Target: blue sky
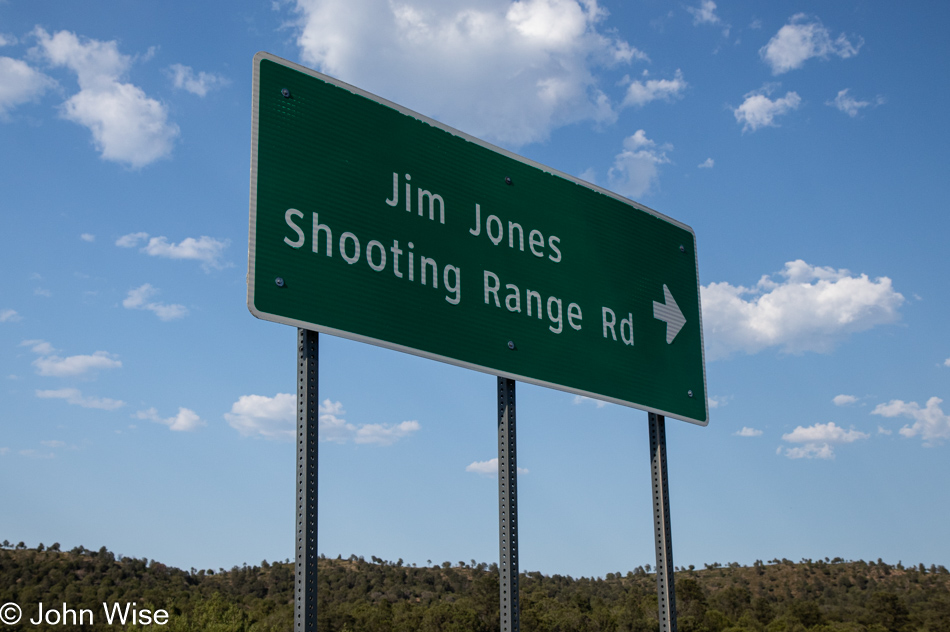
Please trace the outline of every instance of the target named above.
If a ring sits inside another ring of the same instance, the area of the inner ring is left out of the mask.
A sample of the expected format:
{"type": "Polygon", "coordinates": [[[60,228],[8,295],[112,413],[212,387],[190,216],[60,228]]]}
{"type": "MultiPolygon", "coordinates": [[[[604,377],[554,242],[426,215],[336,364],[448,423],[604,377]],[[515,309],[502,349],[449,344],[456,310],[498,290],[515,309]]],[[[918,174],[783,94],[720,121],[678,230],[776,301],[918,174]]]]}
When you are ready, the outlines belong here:
{"type": "MultiPolygon", "coordinates": [[[[950,398],[948,159],[948,8],[933,4],[924,12],[875,2],[695,2],[298,0],[174,3],[0,1],[0,124],[2,180],[0,272],[0,539],[112,550],[184,567],[214,568],[293,557],[295,329],[252,318],[246,307],[252,56],[261,50],[304,64],[546,165],[625,195],[691,226],[697,235],[710,413],[709,427],[667,422],[675,565],[827,556],[948,565],[950,398]]],[[[418,562],[497,560],[494,377],[326,335],[321,336],[320,552],[418,562]]],[[[523,384],[518,390],[522,569],[591,577],[654,562],[646,413],[523,384]]]]}

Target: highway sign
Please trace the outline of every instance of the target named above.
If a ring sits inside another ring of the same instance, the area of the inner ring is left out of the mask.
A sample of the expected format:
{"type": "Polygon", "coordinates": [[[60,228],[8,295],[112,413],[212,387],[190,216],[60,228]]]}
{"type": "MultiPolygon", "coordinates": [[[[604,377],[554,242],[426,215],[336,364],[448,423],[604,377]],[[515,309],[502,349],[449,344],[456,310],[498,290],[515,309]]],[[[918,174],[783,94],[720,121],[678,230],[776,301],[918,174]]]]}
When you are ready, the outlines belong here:
{"type": "Polygon", "coordinates": [[[337,80],[266,53],[254,57],[248,289],[248,309],[259,318],[349,338],[509,378],[626,405],[702,425],[708,420],[695,233],[687,226],[615,194],[502,149],[337,80]]]}

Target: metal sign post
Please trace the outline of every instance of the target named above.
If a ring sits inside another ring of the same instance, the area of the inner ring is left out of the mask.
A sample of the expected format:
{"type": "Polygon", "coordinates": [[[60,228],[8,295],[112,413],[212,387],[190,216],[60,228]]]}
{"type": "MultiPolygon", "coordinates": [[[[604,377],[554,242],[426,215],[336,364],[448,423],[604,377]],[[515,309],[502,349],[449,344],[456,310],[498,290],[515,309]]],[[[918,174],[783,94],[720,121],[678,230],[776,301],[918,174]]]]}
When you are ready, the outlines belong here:
{"type": "Polygon", "coordinates": [[[652,467],[652,479],[654,526],[656,551],[656,574],[659,622],[659,632],[677,632],[675,597],[674,570],[673,564],[666,451],[665,420],[663,416],[649,413],[650,448],[652,467]]]}
{"type": "Polygon", "coordinates": [[[498,467],[499,489],[499,562],[500,628],[501,632],[519,632],[520,626],[517,497],[516,420],[515,403],[516,380],[497,377],[498,401],[498,467]]]}
{"type": "Polygon", "coordinates": [[[297,438],[295,585],[295,632],[315,632],[317,628],[317,495],[318,427],[319,404],[318,395],[318,332],[298,328],[297,438]]]}

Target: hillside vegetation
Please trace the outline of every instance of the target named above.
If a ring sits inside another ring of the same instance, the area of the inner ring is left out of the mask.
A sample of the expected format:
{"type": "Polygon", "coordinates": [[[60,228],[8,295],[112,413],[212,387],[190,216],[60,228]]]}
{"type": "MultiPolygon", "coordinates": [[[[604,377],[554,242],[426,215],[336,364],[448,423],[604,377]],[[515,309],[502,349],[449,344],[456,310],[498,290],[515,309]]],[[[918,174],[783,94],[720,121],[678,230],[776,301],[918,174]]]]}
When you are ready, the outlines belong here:
{"type": "MultiPolygon", "coordinates": [[[[0,604],[17,603],[25,613],[21,622],[3,630],[59,630],[65,628],[89,630],[144,629],[176,631],[290,631],[293,618],[293,563],[266,563],[223,570],[182,570],[144,559],[118,558],[106,549],[60,551],[58,546],[30,548],[5,544],[0,550],[0,604]],[[102,615],[102,603],[136,603],[136,607],[169,612],[166,626],[107,625],[102,615]],[[41,601],[46,608],[87,608],[95,612],[94,625],[28,625],[41,601]]],[[[950,632],[950,574],[943,566],[908,566],[826,559],[818,560],[756,562],[752,567],[712,564],[703,569],[684,569],[675,574],[679,632],[950,632]]],[[[352,556],[348,559],[319,559],[318,620],[320,632],[497,632],[499,628],[497,567],[463,562],[417,567],[372,557],[370,561],[352,556]]],[[[657,630],[655,580],[648,565],[623,574],[609,572],[605,578],[578,578],[529,572],[521,574],[521,629],[525,632],[619,631],[650,632],[657,630]]]]}

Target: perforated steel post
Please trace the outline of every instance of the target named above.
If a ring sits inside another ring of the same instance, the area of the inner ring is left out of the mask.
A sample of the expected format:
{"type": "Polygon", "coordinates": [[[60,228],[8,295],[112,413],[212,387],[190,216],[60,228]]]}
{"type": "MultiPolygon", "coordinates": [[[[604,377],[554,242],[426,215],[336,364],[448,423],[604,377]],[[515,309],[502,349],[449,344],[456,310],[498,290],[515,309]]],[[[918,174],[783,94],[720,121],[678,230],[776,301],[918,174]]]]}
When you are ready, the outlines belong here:
{"type": "Polygon", "coordinates": [[[318,439],[318,332],[298,328],[297,440],[295,585],[295,632],[315,632],[317,628],[317,601],[316,597],[317,575],[317,485],[318,439]]]}
{"type": "Polygon", "coordinates": [[[498,377],[497,381],[498,393],[498,467],[499,489],[499,536],[500,555],[499,559],[500,609],[501,632],[520,632],[517,501],[516,417],[515,412],[515,380],[498,377]]]}
{"type": "Polygon", "coordinates": [[[656,553],[656,575],[659,622],[659,632],[677,632],[673,559],[672,554],[671,528],[667,468],[665,428],[665,420],[663,416],[649,413],[649,425],[652,472],[653,507],[656,553]]]}

